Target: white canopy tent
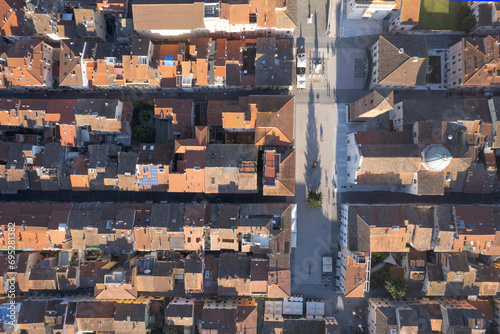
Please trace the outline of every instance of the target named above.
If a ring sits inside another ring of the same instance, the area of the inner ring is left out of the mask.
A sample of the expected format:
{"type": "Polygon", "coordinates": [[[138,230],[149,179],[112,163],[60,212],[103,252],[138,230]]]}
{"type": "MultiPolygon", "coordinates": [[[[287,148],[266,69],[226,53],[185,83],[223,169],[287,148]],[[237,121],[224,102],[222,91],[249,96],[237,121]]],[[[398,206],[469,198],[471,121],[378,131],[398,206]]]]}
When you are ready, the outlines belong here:
{"type": "Polygon", "coordinates": [[[292,248],[296,248],[297,238],[297,205],[295,204],[292,205],[291,220],[291,230],[292,244],[292,248]]]}
{"type": "Polygon", "coordinates": [[[324,316],[324,309],[325,307],[324,302],[319,302],[309,301],[311,302],[306,302],[306,312],[307,318],[317,319],[321,318],[321,320],[324,316]]]}
{"type": "Polygon", "coordinates": [[[297,315],[302,316],[303,314],[303,302],[297,302],[299,301],[294,302],[290,301],[284,301],[283,304],[283,314],[286,315],[297,315]]]}
{"type": "Polygon", "coordinates": [[[333,262],[332,257],[323,257],[323,272],[327,272],[329,273],[333,272],[333,262]]]}
{"type": "Polygon", "coordinates": [[[283,321],[283,302],[281,301],[265,301],[265,309],[264,320],[267,321],[283,321]]]}

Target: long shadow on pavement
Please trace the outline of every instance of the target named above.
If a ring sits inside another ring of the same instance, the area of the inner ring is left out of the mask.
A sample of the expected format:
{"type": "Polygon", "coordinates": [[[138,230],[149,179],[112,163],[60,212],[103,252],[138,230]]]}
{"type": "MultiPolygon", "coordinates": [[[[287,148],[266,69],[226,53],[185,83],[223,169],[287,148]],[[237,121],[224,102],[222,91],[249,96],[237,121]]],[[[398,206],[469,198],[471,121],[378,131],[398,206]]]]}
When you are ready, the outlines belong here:
{"type": "Polygon", "coordinates": [[[318,191],[320,184],[320,178],[322,174],[321,160],[320,159],[319,153],[318,130],[314,104],[315,96],[312,84],[310,86],[309,95],[307,123],[307,128],[306,141],[307,145],[304,153],[305,155],[304,177],[308,186],[307,191],[318,191]]]}

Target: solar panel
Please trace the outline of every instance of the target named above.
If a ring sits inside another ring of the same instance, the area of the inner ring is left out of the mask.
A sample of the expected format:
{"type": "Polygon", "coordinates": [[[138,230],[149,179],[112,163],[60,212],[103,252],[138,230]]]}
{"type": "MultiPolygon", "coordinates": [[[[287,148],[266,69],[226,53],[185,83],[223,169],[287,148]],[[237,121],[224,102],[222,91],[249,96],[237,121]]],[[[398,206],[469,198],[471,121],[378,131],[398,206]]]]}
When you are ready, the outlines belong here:
{"type": "Polygon", "coordinates": [[[139,180],[139,185],[142,186],[157,186],[158,184],[158,176],[157,167],[155,166],[150,166],[150,175],[149,179],[147,175],[145,175],[141,178],[137,179],[139,180]]]}

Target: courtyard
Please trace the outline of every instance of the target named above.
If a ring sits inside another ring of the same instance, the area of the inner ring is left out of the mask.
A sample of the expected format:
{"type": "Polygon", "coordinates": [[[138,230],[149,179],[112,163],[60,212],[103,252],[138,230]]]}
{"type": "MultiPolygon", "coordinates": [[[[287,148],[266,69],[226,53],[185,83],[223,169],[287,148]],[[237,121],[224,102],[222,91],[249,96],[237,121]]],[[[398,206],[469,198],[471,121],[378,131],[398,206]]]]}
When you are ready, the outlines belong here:
{"type": "Polygon", "coordinates": [[[414,29],[445,30],[460,30],[460,23],[469,12],[469,8],[465,2],[459,1],[437,0],[422,0],[418,24],[414,29]]]}

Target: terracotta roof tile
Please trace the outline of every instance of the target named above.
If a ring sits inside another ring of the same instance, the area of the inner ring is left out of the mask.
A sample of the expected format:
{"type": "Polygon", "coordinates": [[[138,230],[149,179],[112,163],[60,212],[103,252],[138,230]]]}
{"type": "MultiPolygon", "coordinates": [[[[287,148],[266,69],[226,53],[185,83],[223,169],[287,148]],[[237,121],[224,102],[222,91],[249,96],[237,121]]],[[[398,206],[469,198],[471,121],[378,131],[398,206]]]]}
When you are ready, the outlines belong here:
{"type": "Polygon", "coordinates": [[[132,16],[134,20],[134,27],[137,31],[160,30],[191,30],[200,29],[205,27],[204,20],[204,4],[200,2],[191,2],[172,3],[136,2],[132,5],[132,16]]]}
{"type": "Polygon", "coordinates": [[[60,126],[59,124],[59,130],[61,138],[61,146],[77,147],[77,127],[74,125],[61,124],[60,126]]]}
{"type": "Polygon", "coordinates": [[[400,22],[404,25],[417,25],[419,21],[420,8],[421,4],[421,0],[402,0],[401,13],[400,22]]]}
{"type": "Polygon", "coordinates": [[[294,140],[293,132],[294,124],[294,98],[282,96],[249,96],[249,104],[256,106],[258,111],[256,124],[255,145],[270,145],[283,146],[290,145],[294,140]]]}
{"type": "Polygon", "coordinates": [[[0,25],[0,35],[5,36],[28,36],[28,31],[26,23],[24,16],[22,12],[22,3],[16,1],[8,0],[0,0],[0,15],[3,19],[0,25]]]}

